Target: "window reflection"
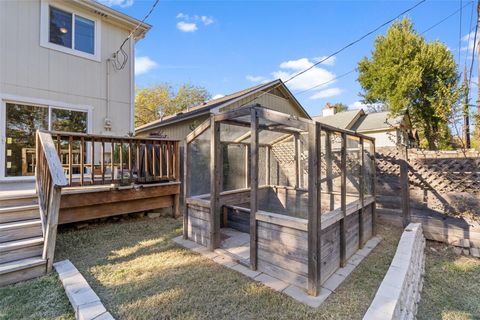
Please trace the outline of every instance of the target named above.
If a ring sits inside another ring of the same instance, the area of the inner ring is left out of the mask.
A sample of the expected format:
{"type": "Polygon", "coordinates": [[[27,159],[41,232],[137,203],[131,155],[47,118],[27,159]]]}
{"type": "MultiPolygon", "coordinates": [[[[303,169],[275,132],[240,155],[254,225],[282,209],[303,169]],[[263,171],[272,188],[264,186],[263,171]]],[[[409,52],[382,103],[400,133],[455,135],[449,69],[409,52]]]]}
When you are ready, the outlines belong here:
{"type": "Polygon", "coordinates": [[[94,29],[95,31],[94,21],[78,16],[75,16],[75,49],[87,53],[94,54],[94,29]]]}
{"type": "Polygon", "coordinates": [[[64,46],[70,48],[72,47],[72,14],[56,8],[50,7],[49,13],[50,15],[50,36],[49,41],[56,44],[64,46]]]}

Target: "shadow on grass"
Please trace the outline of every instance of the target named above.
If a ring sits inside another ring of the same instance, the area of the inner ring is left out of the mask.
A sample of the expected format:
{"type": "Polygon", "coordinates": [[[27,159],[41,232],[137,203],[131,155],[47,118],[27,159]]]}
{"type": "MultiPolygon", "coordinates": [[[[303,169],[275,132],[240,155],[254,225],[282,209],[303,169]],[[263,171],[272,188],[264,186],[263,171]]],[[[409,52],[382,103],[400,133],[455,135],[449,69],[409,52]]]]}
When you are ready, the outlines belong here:
{"type": "Polygon", "coordinates": [[[442,319],[446,320],[455,319],[480,319],[480,260],[475,258],[456,255],[451,248],[445,245],[428,241],[426,248],[426,270],[417,319],[442,319]]]}
{"type": "Polygon", "coordinates": [[[181,233],[181,221],[168,218],[144,219],[98,225],[87,229],[61,232],[58,237],[56,259],[70,259],[85,277],[110,312],[118,319],[248,319],[256,318],[269,319],[361,319],[385,273],[393,255],[399,236],[398,232],[384,231],[385,239],[372,254],[365,259],[346,284],[341,286],[320,309],[316,310],[301,304],[286,296],[250,280],[242,275],[219,265],[208,259],[179,247],[170,240],[181,233]]]}

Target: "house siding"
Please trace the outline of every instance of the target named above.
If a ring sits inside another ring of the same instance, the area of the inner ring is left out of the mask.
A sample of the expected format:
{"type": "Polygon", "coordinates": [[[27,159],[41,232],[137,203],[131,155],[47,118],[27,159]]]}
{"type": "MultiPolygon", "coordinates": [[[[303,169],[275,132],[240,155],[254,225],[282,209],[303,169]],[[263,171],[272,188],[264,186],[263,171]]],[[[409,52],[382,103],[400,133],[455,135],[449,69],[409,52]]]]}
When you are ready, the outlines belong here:
{"type": "MultiPolygon", "coordinates": [[[[21,102],[27,102],[31,99],[42,99],[74,106],[89,106],[92,110],[90,131],[94,133],[104,133],[104,119],[107,115],[107,65],[106,61],[128,35],[129,31],[112,24],[90,12],[70,4],[65,1],[52,3],[60,4],[64,7],[71,7],[71,11],[87,17],[93,16],[100,20],[101,27],[100,48],[101,58],[100,62],[80,57],[40,46],[41,6],[41,0],[30,1],[0,1],[0,76],[0,96],[10,96],[21,97],[21,102]]],[[[110,111],[108,116],[112,122],[112,129],[110,134],[124,135],[131,130],[132,118],[131,114],[133,90],[132,86],[133,76],[133,56],[131,56],[128,64],[123,70],[117,71],[110,69],[110,111]]],[[[127,45],[127,53],[133,52],[132,48],[127,45]]]]}

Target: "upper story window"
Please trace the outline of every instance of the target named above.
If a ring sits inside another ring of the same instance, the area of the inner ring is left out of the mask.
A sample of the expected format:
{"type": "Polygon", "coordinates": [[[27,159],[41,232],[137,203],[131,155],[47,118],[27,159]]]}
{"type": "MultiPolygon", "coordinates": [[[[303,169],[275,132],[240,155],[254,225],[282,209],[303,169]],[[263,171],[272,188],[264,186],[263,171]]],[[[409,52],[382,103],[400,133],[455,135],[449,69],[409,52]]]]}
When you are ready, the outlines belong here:
{"type": "Polygon", "coordinates": [[[48,0],[42,0],[42,12],[41,27],[42,31],[41,36],[41,45],[48,48],[95,60],[100,61],[100,47],[99,43],[100,30],[100,21],[93,17],[89,17],[89,14],[76,13],[71,11],[56,3],[55,6],[50,5],[48,0]]]}
{"type": "Polygon", "coordinates": [[[94,54],[95,44],[95,22],[82,16],[67,12],[54,7],[50,6],[49,11],[49,41],[52,43],[76,50],[91,54],[94,54]]]}

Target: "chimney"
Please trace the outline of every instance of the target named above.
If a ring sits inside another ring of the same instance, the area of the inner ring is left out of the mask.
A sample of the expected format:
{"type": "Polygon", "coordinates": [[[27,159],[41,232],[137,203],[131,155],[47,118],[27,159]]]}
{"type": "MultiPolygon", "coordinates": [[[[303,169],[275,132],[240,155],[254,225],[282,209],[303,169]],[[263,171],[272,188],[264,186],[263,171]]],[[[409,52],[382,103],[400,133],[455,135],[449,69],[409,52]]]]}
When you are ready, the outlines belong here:
{"type": "Polygon", "coordinates": [[[323,117],[335,115],[336,113],[336,106],[329,103],[327,103],[323,109],[322,111],[322,115],[323,117]]]}

